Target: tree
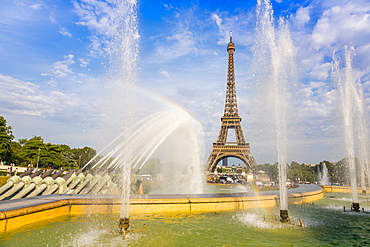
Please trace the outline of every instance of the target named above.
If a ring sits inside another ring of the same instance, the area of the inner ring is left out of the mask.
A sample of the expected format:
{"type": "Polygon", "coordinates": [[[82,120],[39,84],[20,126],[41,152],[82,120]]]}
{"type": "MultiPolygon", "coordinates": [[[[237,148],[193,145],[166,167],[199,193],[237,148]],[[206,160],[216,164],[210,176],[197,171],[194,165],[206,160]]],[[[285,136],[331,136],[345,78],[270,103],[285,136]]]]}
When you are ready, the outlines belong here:
{"type": "Polygon", "coordinates": [[[65,169],[74,169],[76,164],[77,164],[75,155],[74,154],[72,151],[64,151],[62,152],[61,153],[61,157],[62,167],[65,169]]]}
{"type": "Polygon", "coordinates": [[[66,150],[66,148],[58,144],[56,144],[48,143],[44,145],[44,149],[42,150],[42,154],[40,159],[40,163],[41,167],[50,167],[56,169],[63,167],[63,165],[61,153],[66,150]]]}
{"type": "Polygon", "coordinates": [[[270,181],[278,181],[278,164],[276,163],[273,165],[268,164],[270,163],[264,163],[266,164],[259,165],[252,167],[253,173],[256,174],[260,170],[264,171],[266,175],[270,178],[270,181]]]}
{"type": "Polygon", "coordinates": [[[291,180],[292,181],[308,181],[312,183],[316,181],[317,180],[317,176],[314,169],[302,163],[302,164],[293,161],[287,168],[287,178],[291,180]]]}
{"type": "MultiPolygon", "coordinates": [[[[39,168],[50,167],[55,168],[76,169],[80,165],[82,166],[91,160],[96,155],[97,151],[89,147],[71,149],[67,144],[60,144],[44,143],[42,136],[34,136],[29,140],[26,138],[17,140],[19,142],[12,141],[14,138],[11,126],[7,126],[7,122],[3,116],[0,116],[0,161],[10,163],[12,162],[17,164],[26,166],[30,164],[34,167],[38,166],[39,168]]],[[[93,161],[92,166],[97,161],[93,161]]]]}
{"type": "Polygon", "coordinates": [[[19,157],[25,161],[27,163],[36,166],[42,163],[42,157],[46,157],[47,155],[45,148],[45,145],[43,141],[43,138],[39,136],[33,136],[30,140],[24,139],[23,139],[18,142],[23,143],[22,148],[22,149],[19,153],[19,157]]]}
{"type": "MultiPolygon", "coordinates": [[[[97,152],[93,149],[89,147],[85,146],[84,148],[74,148],[71,150],[76,158],[77,164],[79,167],[80,168],[84,167],[92,158],[94,158],[97,152]]],[[[97,159],[93,161],[95,162],[91,162],[92,165],[95,164],[98,159],[97,159]]]]}
{"type": "Polygon", "coordinates": [[[11,126],[7,126],[7,122],[3,116],[0,116],[0,160],[10,162],[12,158],[13,154],[11,147],[11,143],[14,138],[13,134],[12,133],[12,128],[11,126]]]}
{"type": "MultiPolygon", "coordinates": [[[[330,181],[333,183],[339,183],[343,185],[350,185],[350,178],[348,166],[349,166],[349,158],[344,158],[337,162],[337,163],[335,166],[335,178],[337,178],[330,181]]],[[[355,159],[356,166],[357,168],[358,159],[355,159]]],[[[361,181],[358,179],[357,177],[357,181],[361,181]]]]}
{"type": "Polygon", "coordinates": [[[19,152],[20,153],[22,149],[22,145],[19,142],[13,141],[10,144],[10,145],[12,152],[13,156],[12,157],[11,162],[16,164],[20,164],[25,161],[19,156],[19,152]]]}

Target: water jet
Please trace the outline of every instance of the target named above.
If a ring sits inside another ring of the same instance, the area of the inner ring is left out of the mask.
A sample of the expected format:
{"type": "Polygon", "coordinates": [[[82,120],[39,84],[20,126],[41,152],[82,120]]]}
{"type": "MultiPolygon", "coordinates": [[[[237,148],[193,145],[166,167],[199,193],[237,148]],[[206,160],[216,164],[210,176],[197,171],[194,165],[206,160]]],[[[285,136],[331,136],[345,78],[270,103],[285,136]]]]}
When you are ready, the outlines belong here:
{"type": "MultiPolygon", "coordinates": [[[[261,124],[266,126],[265,132],[270,134],[265,137],[265,141],[269,140],[275,144],[274,151],[277,155],[278,173],[278,179],[280,194],[280,209],[283,213],[284,217],[288,217],[287,188],[287,158],[289,149],[288,146],[288,137],[292,136],[292,129],[290,125],[296,112],[291,110],[292,104],[289,90],[291,89],[297,80],[296,55],[296,51],[288,23],[283,17],[279,19],[277,28],[275,29],[272,6],[269,0],[258,0],[256,9],[257,15],[257,19],[255,43],[252,48],[254,55],[254,71],[260,90],[260,97],[269,98],[263,104],[257,103],[255,109],[257,116],[261,116],[259,120],[261,124]],[[266,119],[266,115],[272,116],[266,119]]],[[[282,219],[282,223],[288,220],[282,219]]]]}

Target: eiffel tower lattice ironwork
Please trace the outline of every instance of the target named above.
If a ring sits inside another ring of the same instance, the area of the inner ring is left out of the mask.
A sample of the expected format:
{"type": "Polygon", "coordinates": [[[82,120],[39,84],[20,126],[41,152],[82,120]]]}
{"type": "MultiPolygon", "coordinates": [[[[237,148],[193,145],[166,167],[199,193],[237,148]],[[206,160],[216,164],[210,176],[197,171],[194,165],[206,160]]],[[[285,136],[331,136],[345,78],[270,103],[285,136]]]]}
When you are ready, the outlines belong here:
{"type": "Polygon", "coordinates": [[[245,163],[248,168],[257,165],[253,155],[250,150],[250,145],[246,141],[242,129],[241,122],[242,118],[239,116],[238,111],[236,93],[234,66],[234,56],[235,46],[232,40],[231,31],[230,33],[230,41],[227,46],[228,58],[228,68],[227,81],[226,96],[224,114],[221,120],[222,122],[216,143],[213,143],[213,147],[206,164],[208,168],[209,172],[213,172],[215,169],[218,162],[222,160],[227,161],[227,157],[234,157],[239,159],[245,163]],[[227,138],[229,129],[234,129],[236,142],[227,142],[227,138]]]}

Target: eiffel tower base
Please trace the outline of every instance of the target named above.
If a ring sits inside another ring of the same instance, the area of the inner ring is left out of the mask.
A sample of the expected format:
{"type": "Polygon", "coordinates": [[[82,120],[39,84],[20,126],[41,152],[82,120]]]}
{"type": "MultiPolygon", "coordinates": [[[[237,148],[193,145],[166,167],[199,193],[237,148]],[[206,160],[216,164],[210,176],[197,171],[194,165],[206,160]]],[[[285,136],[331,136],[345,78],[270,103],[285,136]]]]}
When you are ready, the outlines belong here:
{"type": "Polygon", "coordinates": [[[214,142],[212,151],[207,161],[207,166],[210,173],[214,172],[219,161],[229,157],[234,157],[240,159],[249,169],[256,165],[256,162],[249,148],[249,143],[238,144],[236,143],[231,143],[219,144],[215,143],[214,142]]]}

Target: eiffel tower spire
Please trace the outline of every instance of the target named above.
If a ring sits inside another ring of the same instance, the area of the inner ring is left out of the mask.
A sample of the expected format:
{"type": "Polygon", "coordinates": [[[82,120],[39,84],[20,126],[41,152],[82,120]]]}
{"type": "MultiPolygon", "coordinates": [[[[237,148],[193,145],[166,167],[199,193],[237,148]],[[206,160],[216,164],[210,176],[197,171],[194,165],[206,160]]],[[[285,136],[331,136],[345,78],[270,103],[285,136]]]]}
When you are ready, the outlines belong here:
{"type": "Polygon", "coordinates": [[[233,42],[232,41],[232,31],[230,31],[230,42],[229,42],[227,47],[228,57],[228,64],[227,83],[226,96],[224,112],[224,117],[239,117],[238,114],[237,101],[236,94],[234,64],[234,58],[235,46],[233,42]]]}
{"type": "Polygon", "coordinates": [[[234,61],[235,46],[232,40],[231,30],[230,32],[230,41],[227,46],[228,58],[228,69],[227,76],[226,95],[224,113],[223,117],[221,119],[222,124],[220,129],[216,143],[213,143],[213,149],[207,161],[207,165],[210,173],[214,171],[218,162],[222,160],[227,164],[227,157],[234,157],[239,159],[244,162],[247,167],[250,168],[256,164],[254,157],[251,153],[249,143],[246,142],[242,129],[241,123],[242,119],[238,113],[235,78],[234,61]],[[227,142],[227,138],[229,129],[234,129],[236,142],[227,142]]]}

